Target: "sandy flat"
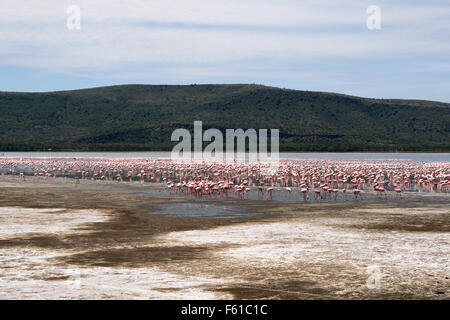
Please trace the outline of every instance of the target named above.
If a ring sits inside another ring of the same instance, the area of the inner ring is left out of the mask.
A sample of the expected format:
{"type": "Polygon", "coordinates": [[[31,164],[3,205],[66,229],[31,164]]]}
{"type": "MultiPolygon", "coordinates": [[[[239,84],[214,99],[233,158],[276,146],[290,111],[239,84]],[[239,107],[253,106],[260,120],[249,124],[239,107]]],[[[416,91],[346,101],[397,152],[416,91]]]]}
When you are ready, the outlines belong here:
{"type": "Polygon", "coordinates": [[[24,182],[15,177],[0,177],[0,298],[87,299],[230,299],[234,298],[247,299],[450,299],[450,275],[449,257],[450,247],[450,199],[448,195],[407,197],[373,202],[349,201],[342,203],[313,203],[219,199],[206,202],[197,199],[161,197],[146,193],[147,186],[138,184],[86,183],[76,184],[69,180],[57,179],[29,179],[24,182]],[[198,210],[214,209],[211,215],[203,216],[198,210]]]}
{"type": "MultiPolygon", "coordinates": [[[[24,247],[13,247],[0,250],[0,299],[220,299],[230,298],[230,294],[206,291],[201,288],[212,286],[216,286],[219,280],[208,279],[199,277],[179,275],[155,270],[151,268],[135,268],[80,267],[73,265],[64,265],[51,262],[67,253],[63,250],[43,249],[36,249],[24,247]]],[[[111,213],[98,210],[70,210],[58,208],[48,209],[38,208],[0,207],[0,239],[4,240],[12,237],[48,235],[60,236],[64,233],[90,223],[106,221],[111,213]]],[[[78,229],[77,233],[84,232],[78,229]]]]}

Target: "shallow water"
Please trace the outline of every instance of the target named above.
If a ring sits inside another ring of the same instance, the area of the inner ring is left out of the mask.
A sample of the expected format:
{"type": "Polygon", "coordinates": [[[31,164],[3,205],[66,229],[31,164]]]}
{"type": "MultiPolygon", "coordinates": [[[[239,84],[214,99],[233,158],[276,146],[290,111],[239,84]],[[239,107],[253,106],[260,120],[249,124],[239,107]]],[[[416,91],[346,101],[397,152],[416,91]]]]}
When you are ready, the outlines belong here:
{"type": "MultiPolygon", "coordinates": [[[[313,159],[336,160],[399,160],[421,162],[450,162],[450,153],[326,153],[312,153],[280,153],[280,158],[293,159],[313,159]]],[[[0,157],[12,157],[35,158],[170,158],[171,152],[1,152],[0,157]]]]}
{"type": "Polygon", "coordinates": [[[256,214],[254,213],[247,212],[243,206],[233,205],[221,205],[208,203],[191,202],[187,203],[171,203],[163,205],[157,210],[148,212],[154,214],[158,214],[169,217],[178,217],[211,218],[235,218],[249,216],[256,214]]]}

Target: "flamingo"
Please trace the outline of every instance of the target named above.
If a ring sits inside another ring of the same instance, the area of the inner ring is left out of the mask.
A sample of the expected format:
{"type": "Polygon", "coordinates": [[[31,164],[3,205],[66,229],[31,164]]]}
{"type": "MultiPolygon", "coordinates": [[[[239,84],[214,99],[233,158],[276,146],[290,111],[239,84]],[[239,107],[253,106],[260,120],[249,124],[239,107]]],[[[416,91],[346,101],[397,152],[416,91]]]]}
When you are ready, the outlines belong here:
{"type": "Polygon", "coordinates": [[[269,187],[267,190],[268,195],[268,199],[272,200],[272,193],[274,189],[273,187],[269,187]]]}
{"type": "Polygon", "coordinates": [[[17,175],[24,180],[26,175],[31,175],[43,180],[53,177],[61,177],[75,179],[77,183],[84,179],[90,179],[99,183],[106,180],[121,182],[123,179],[131,183],[134,177],[142,183],[152,183],[161,181],[167,183],[169,193],[176,189],[176,193],[182,193],[187,196],[208,197],[228,197],[228,190],[232,189],[236,197],[245,197],[256,189],[263,200],[265,189],[268,194],[267,199],[272,199],[274,187],[278,186],[282,190],[291,193],[292,187],[299,188],[300,200],[306,200],[310,187],[314,194],[314,201],[328,197],[337,200],[341,191],[345,200],[347,188],[355,199],[361,198],[361,192],[375,192],[378,197],[388,199],[387,190],[393,190],[399,198],[404,190],[434,193],[448,193],[450,182],[450,162],[415,163],[391,160],[375,161],[347,161],[308,159],[288,159],[281,161],[278,170],[269,174],[264,173],[264,163],[230,163],[196,162],[173,163],[167,158],[136,159],[122,158],[90,157],[64,158],[0,158],[0,174],[5,175],[17,175]]]}

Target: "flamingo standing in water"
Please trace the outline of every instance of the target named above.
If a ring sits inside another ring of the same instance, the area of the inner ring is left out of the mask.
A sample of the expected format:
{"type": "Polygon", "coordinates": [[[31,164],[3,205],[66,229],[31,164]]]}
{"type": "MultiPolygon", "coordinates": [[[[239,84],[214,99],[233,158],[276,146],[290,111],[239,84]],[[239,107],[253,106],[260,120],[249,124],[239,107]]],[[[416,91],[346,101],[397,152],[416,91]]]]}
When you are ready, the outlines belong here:
{"type": "Polygon", "coordinates": [[[268,199],[272,200],[272,193],[274,189],[273,187],[269,187],[267,190],[268,195],[268,199]]]}
{"type": "Polygon", "coordinates": [[[318,189],[314,189],[313,191],[315,196],[314,199],[316,200],[320,198],[321,200],[322,198],[321,191],[318,189]]]}
{"type": "Polygon", "coordinates": [[[303,196],[303,201],[306,201],[307,194],[308,190],[308,188],[304,187],[299,190],[299,191],[303,196]]]}
{"type": "Polygon", "coordinates": [[[376,161],[343,161],[308,159],[292,159],[280,161],[278,171],[267,174],[262,163],[211,163],[207,162],[197,163],[187,161],[183,163],[175,163],[163,158],[143,159],[115,158],[63,158],[50,159],[34,158],[10,158],[0,159],[1,174],[15,175],[24,180],[26,175],[33,175],[42,179],[53,177],[75,178],[77,181],[90,179],[99,183],[103,180],[132,182],[134,177],[144,183],[164,181],[169,185],[169,193],[176,187],[178,193],[183,193],[189,196],[208,197],[214,196],[228,197],[227,190],[232,189],[237,197],[245,197],[252,192],[254,186],[263,200],[265,189],[268,194],[267,199],[272,199],[273,193],[278,191],[291,193],[293,188],[299,188],[300,200],[306,200],[310,187],[313,191],[315,200],[326,198],[337,200],[341,191],[345,201],[346,189],[357,199],[362,199],[361,193],[373,191],[378,197],[387,199],[390,193],[386,190],[392,190],[399,198],[405,190],[425,192],[448,193],[450,182],[450,162],[421,163],[390,160],[376,161]],[[276,185],[280,188],[275,190],[276,185]]]}

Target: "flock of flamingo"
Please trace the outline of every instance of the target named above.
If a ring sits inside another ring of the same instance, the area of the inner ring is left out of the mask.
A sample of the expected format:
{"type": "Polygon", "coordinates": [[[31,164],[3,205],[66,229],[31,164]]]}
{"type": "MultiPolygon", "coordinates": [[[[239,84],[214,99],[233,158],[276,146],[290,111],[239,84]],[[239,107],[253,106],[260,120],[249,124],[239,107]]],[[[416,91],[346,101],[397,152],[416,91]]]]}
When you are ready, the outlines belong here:
{"type": "Polygon", "coordinates": [[[357,199],[362,197],[361,193],[374,193],[380,198],[387,198],[388,193],[399,198],[404,191],[421,192],[448,193],[450,186],[450,162],[419,163],[410,161],[386,160],[355,161],[308,159],[282,159],[274,172],[267,172],[265,163],[186,162],[174,162],[167,158],[134,159],[127,158],[4,158],[0,161],[0,171],[2,175],[14,175],[25,181],[27,176],[35,176],[43,178],[59,177],[74,178],[77,183],[84,179],[104,181],[154,183],[163,183],[170,193],[195,197],[226,197],[233,196],[245,199],[250,192],[257,193],[259,198],[271,200],[273,193],[298,194],[298,200],[333,200],[350,198],[357,199]]]}

